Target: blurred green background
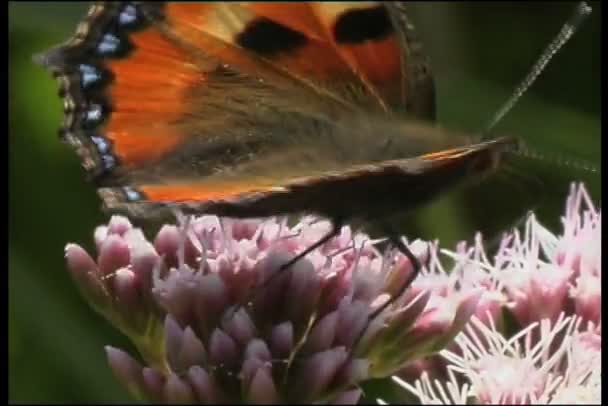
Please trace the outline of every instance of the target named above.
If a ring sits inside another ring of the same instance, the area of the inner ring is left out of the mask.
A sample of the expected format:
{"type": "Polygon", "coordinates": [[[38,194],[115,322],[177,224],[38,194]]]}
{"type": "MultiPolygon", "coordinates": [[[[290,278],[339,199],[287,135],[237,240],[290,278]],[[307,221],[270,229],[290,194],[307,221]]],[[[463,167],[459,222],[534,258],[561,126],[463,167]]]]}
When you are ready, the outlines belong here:
{"type": "MultiPolygon", "coordinates": [[[[106,220],[93,187],[86,182],[75,154],[56,137],[62,110],[56,84],[49,74],[31,62],[32,55],[68,38],[88,7],[86,3],[50,2],[10,2],[9,7],[9,146],[10,150],[9,231],[9,400],[21,402],[124,402],[130,399],[113,377],[105,361],[103,348],[105,344],[131,349],[130,344],[87,306],[73,285],[64,267],[63,248],[67,242],[78,242],[91,250],[93,228],[106,220]]],[[[593,1],[594,13],[511,113],[495,128],[496,133],[518,135],[543,155],[557,157],[558,165],[548,159],[513,163],[514,176],[499,176],[477,187],[457,191],[416,214],[403,230],[405,235],[441,239],[443,247],[452,247],[455,241],[472,238],[474,230],[482,230],[489,239],[506,230],[531,207],[554,231],[561,231],[559,220],[570,181],[584,180],[597,203],[600,198],[601,125],[600,120],[600,62],[601,4],[593,1]],[[598,167],[598,174],[581,171],[564,161],[584,160],[598,167]],[[542,182],[543,198],[539,199],[537,181],[542,182]]],[[[409,9],[432,62],[437,84],[439,122],[443,127],[479,131],[511,92],[572,11],[574,3],[537,2],[461,3],[414,3],[409,9]]]]}

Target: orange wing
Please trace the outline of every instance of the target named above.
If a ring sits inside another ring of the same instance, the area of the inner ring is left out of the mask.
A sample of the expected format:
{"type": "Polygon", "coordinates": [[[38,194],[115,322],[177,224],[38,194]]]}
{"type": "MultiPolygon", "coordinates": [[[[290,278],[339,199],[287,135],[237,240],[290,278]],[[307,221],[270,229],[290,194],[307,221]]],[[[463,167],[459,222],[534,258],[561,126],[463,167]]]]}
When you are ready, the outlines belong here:
{"type": "Polygon", "coordinates": [[[316,4],[310,3],[220,3],[192,4],[168,3],[164,10],[166,29],[175,36],[223,62],[234,66],[239,70],[260,75],[259,59],[263,59],[298,81],[311,86],[314,90],[346,100],[356,98],[359,103],[366,103],[368,108],[379,108],[386,111],[390,104],[399,104],[403,102],[399,87],[393,85],[401,81],[400,57],[401,51],[386,8],[378,4],[363,3],[349,6],[343,3],[316,4]],[[379,27],[373,31],[362,31],[366,26],[379,27]]]}
{"type": "MultiPolygon", "coordinates": [[[[85,168],[100,186],[114,186],[134,190],[141,186],[149,200],[181,200],[189,197],[202,200],[247,191],[246,183],[238,182],[239,188],[219,193],[220,186],[203,182],[205,178],[239,165],[262,159],[268,154],[276,154],[306,139],[312,143],[320,134],[336,132],[323,127],[349,115],[382,114],[405,110],[421,118],[434,118],[434,104],[432,79],[424,58],[410,50],[415,39],[399,6],[375,3],[108,3],[93,6],[73,38],[39,58],[59,77],[65,102],[64,137],[76,148],[85,168]],[[191,189],[193,178],[202,190],[191,189]],[[409,74],[423,69],[427,76],[409,74]]],[[[264,173],[262,179],[272,179],[273,184],[262,183],[260,187],[267,191],[289,179],[284,176],[264,173]]],[[[317,173],[318,168],[301,164],[295,178],[317,173]]],[[[105,193],[131,202],[136,193],[105,193]]],[[[343,166],[337,160],[323,169],[340,171],[343,166]]]]}

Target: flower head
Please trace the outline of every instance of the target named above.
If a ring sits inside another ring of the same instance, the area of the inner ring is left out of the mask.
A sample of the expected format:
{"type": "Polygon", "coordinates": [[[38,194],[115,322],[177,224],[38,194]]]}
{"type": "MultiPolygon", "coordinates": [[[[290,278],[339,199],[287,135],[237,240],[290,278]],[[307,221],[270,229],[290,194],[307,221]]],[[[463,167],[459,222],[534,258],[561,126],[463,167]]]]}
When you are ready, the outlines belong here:
{"type": "MultiPolygon", "coordinates": [[[[108,360],[119,379],[138,396],[158,402],[235,402],[274,403],[286,401],[313,402],[356,402],[360,395],[359,383],[372,377],[385,377],[420,356],[438,351],[460,331],[473,313],[479,296],[477,292],[465,292],[442,301],[430,300],[430,293],[421,288],[396,300],[376,317],[371,317],[375,310],[389,299],[412,271],[412,265],[404,255],[380,255],[363,234],[353,234],[345,227],[338,236],[283,271],[281,266],[329,231],[330,223],[306,219],[290,228],[286,222],[249,220],[231,221],[211,216],[183,220],[179,226],[164,225],[151,243],[123,217],[113,217],[108,225],[97,229],[94,235],[99,254],[96,262],[79,246],[71,244],[65,248],[69,268],[85,295],[99,312],[130,337],[138,348],[143,362],[118,349],[107,347],[108,360]]],[[[425,254],[424,244],[414,243],[409,247],[421,257],[425,254]]]]}
{"type": "Polygon", "coordinates": [[[599,401],[601,322],[601,213],[595,209],[582,185],[573,185],[566,207],[563,236],[556,236],[539,223],[533,215],[529,216],[523,232],[515,231],[503,239],[494,258],[488,259],[479,235],[471,248],[461,243],[455,252],[441,250],[444,254],[456,260],[457,264],[449,278],[424,280],[424,275],[415,283],[431,285],[442,279],[441,288],[428,288],[435,292],[448,292],[453,277],[454,285],[465,290],[475,288],[482,290],[473,321],[442,353],[409,364],[394,380],[417,395],[423,403],[462,403],[469,397],[479,403],[510,402],[518,403],[531,401],[560,403],[563,399],[568,403],[599,401]],[[508,313],[512,315],[513,319],[502,317],[508,313]],[[407,382],[417,381],[415,387],[407,382]]]}
{"type": "Polygon", "coordinates": [[[482,287],[484,292],[475,316],[488,315],[494,323],[501,323],[501,310],[506,306],[522,328],[532,323],[546,318],[556,321],[561,312],[580,316],[585,321],[598,326],[601,320],[601,214],[593,205],[583,185],[572,185],[566,206],[566,214],[562,219],[564,230],[561,236],[553,234],[540,223],[533,214],[528,216],[523,232],[516,230],[504,237],[494,258],[488,259],[478,234],[474,247],[459,246],[456,252],[441,251],[461,263],[462,273],[458,278],[459,283],[482,287]]]}
{"type": "Polygon", "coordinates": [[[599,380],[600,360],[599,347],[587,334],[578,331],[581,319],[561,316],[554,325],[547,319],[529,326],[510,339],[506,339],[501,333],[487,326],[478,319],[473,319],[465,334],[459,335],[456,340],[460,349],[458,353],[447,350],[440,352],[448,361],[448,379],[446,383],[430,380],[426,371],[414,385],[395,377],[397,383],[418,397],[423,404],[461,404],[471,402],[478,404],[517,404],[560,403],[567,398],[570,404],[585,403],[600,403],[599,380]]]}

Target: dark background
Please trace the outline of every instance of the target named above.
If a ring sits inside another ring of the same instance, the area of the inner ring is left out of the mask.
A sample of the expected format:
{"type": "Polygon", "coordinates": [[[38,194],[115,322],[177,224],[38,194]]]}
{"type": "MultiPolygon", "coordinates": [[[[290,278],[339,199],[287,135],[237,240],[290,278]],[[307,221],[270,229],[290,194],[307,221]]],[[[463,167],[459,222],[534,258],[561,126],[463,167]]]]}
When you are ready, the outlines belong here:
{"type": "MultiPolygon", "coordinates": [[[[132,349],[129,343],[88,307],[79,296],[64,266],[63,250],[66,243],[74,241],[91,249],[93,228],[106,220],[94,190],[85,180],[75,154],[56,137],[62,110],[55,81],[42,69],[31,62],[32,55],[68,38],[88,6],[84,3],[13,2],[9,4],[9,146],[10,150],[9,229],[9,385],[11,401],[54,402],[116,402],[130,399],[114,379],[104,359],[103,344],[132,349]]],[[[482,230],[488,239],[494,238],[523,216],[528,208],[534,208],[543,221],[558,233],[569,181],[585,180],[596,203],[600,198],[600,175],[575,169],[568,161],[583,160],[600,167],[600,78],[601,5],[593,1],[594,13],[512,112],[495,128],[497,134],[519,135],[546,159],[513,163],[511,176],[501,175],[477,187],[457,191],[418,213],[402,230],[406,235],[440,239],[446,249],[461,239],[472,239],[474,230],[482,230]]],[[[414,3],[409,10],[433,64],[437,84],[439,123],[445,128],[480,130],[509,95],[570,14],[574,3],[536,2],[463,3],[414,3]]]]}

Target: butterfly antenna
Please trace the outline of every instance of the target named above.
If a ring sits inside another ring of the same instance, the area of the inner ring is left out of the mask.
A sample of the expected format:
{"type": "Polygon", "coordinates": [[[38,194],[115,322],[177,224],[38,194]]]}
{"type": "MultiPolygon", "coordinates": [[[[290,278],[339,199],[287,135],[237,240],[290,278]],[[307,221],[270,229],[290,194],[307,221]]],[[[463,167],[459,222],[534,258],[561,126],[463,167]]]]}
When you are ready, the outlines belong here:
{"type": "Polygon", "coordinates": [[[483,135],[482,140],[486,140],[490,138],[490,132],[515,105],[521,97],[531,86],[542,72],[553,57],[572,36],[581,25],[585,18],[591,14],[592,9],[584,2],[579,2],[573,13],[550,44],[546,48],[531,69],[524,79],[516,88],[511,96],[494,115],[482,132],[483,135]]]}
{"type": "Polygon", "coordinates": [[[561,155],[549,155],[542,153],[540,153],[528,147],[524,147],[516,152],[518,156],[525,158],[546,162],[552,165],[559,166],[564,166],[578,170],[594,173],[598,173],[599,171],[598,166],[585,160],[572,158],[567,158],[561,155]]]}

